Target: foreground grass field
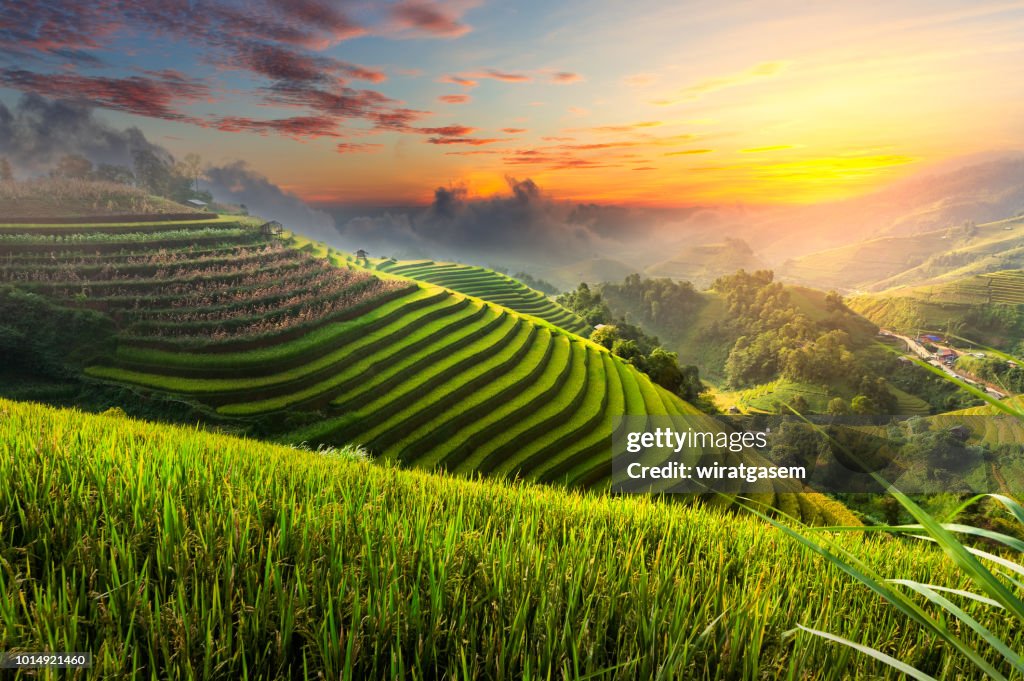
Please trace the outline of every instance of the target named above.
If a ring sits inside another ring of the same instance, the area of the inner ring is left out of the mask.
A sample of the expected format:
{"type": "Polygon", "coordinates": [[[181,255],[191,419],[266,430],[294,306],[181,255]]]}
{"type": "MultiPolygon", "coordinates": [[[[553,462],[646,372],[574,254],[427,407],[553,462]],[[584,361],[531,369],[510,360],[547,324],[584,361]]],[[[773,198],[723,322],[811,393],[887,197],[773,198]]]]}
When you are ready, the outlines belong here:
{"type": "MultiPolygon", "coordinates": [[[[874,595],[756,518],[641,498],[613,498],[533,486],[467,481],[167,426],[0,400],[0,650],[74,650],[94,653],[93,672],[61,673],[60,678],[230,679],[361,678],[591,678],[816,679],[896,677],[893,671],[857,653],[805,634],[788,634],[798,623],[880,649],[941,678],[965,678],[964,666],[874,595]]],[[[962,588],[953,566],[937,551],[895,539],[839,535],[842,542],[883,573],[962,588]]],[[[1020,650],[1024,633],[965,600],[965,606],[1020,650]]]]}

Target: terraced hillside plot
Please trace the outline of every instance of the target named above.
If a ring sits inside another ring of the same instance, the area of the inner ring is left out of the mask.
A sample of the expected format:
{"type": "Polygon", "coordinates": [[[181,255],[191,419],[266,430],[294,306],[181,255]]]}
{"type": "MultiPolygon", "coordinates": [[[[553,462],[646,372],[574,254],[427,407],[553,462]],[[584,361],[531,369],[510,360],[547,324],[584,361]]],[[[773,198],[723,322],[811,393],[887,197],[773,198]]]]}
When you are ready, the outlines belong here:
{"type": "Polygon", "coordinates": [[[402,261],[386,260],[375,265],[378,270],[438,285],[493,302],[518,312],[538,317],[571,332],[587,336],[591,330],[585,322],[576,315],[541,293],[510,277],[486,268],[450,263],[438,263],[431,261],[402,261]]]}
{"type": "Polygon", "coordinates": [[[1024,305],[1024,270],[1015,269],[998,271],[927,285],[897,288],[874,294],[865,294],[852,297],[849,302],[851,308],[882,326],[912,334],[922,329],[946,332],[950,329],[962,329],[962,333],[986,345],[1010,349],[1022,338],[1018,317],[1019,306],[1024,305]]]}
{"type": "Polygon", "coordinates": [[[664,403],[668,399],[687,409],[677,398],[659,394],[647,378],[596,345],[501,307],[434,287],[413,290],[369,313],[370,323],[360,317],[334,326],[322,339],[326,348],[308,347],[301,353],[290,352],[282,371],[250,376],[243,353],[191,353],[214,378],[195,374],[193,362],[167,361],[176,353],[130,349],[123,351],[124,367],[93,367],[91,375],[190,397],[210,407],[221,417],[257,419],[316,409],[323,415],[310,424],[280,437],[291,442],[363,443],[376,454],[421,467],[448,468],[468,473],[515,469],[520,475],[558,480],[571,468],[582,478],[600,482],[610,454],[611,423],[628,406],[640,413],[666,413],[664,403]],[[636,390],[628,401],[619,386],[621,372],[636,390]],[[616,374],[614,383],[606,379],[608,372],[616,374]]]}
{"type": "Polygon", "coordinates": [[[1024,304],[1024,270],[1004,270],[960,279],[948,283],[927,287],[922,287],[913,290],[915,294],[928,300],[945,301],[960,303],[1017,305],[1024,304]]]}
{"type": "Polygon", "coordinates": [[[224,220],[166,221],[131,232],[97,223],[51,234],[26,229],[0,235],[0,282],[60,303],[99,311],[117,322],[118,345],[111,361],[85,369],[90,380],[117,387],[130,386],[135,395],[187,405],[204,419],[231,429],[294,443],[364,445],[376,456],[416,467],[520,477],[584,487],[604,487],[609,481],[613,429],[618,416],[692,413],[694,409],[606,350],[574,333],[588,330],[579,318],[523,284],[486,269],[443,263],[382,263],[381,275],[304,239],[276,239],[246,225],[224,220]]]}
{"type": "Polygon", "coordinates": [[[37,225],[0,225],[0,282],[75,306],[107,313],[118,325],[121,345],[169,349],[204,347],[212,350],[241,345],[273,344],[285,335],[306,332],[333,319],[350,315],[409,287],[395,281],[385,282],[360,269],[339,269],[263,235],[255,229],[224,218],[203,216],[195,220],[172,220],[55,225],[51,235],[37,225]]]}

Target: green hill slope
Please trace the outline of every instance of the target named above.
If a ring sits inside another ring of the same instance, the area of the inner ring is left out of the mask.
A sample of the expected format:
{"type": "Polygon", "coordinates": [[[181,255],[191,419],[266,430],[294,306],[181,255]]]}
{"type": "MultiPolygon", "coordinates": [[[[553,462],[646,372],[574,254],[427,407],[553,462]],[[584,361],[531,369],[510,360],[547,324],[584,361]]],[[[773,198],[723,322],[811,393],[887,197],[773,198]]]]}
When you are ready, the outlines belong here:
{"type": "MultiPolygon", "coordinates": [[[[94,653],[94,675],[175,679],[412,678],[777,678],[825,679],[895,677],[893,670],[816,637],[786,634],[798,623],[889,652],[939,678],[960,673],[960,661],[865,588],[754,517],[639,498],[616,498],[524,485],[469,481],[369,464],[183,428],[0,400],[0,553],[7,565],[0,575],[0,649],[44,650],[55,646],[94,653]]],[[[889,576],[966,589],[949,560],[926,545],[846,534],[835,538],[864,561],[889,576]]],[[[982,619],[1015,650],[1024,645],[1023,633],[1008,631],[1008,619],[982,619]]],[[[965,601],[963,607],[977,616],[987,608],[965,601]]]]}
{"type": "Polygon", "coordinates": [[[950,331],[971,337],[975,341],[1009,350],[1024,338],[1024,315],[1021,311],[1024,304],[1024,270],[1004,270],[925,285],[892,289],[879,293],[856,296],[850,299],[850,306],[879,325],[910,333],[920,330],[950,331]]]}
{"type": "Polygon", "coordinates": [[[192,405],[203,418],[234,428],[287,441],[337,444],[362,443],[375,453],[410,465],[507,474],[584,485],[603,485],[610,472],[610,436],[615,415],[696,411],[602,348],[555,324],[583,330],[581,320],[538,293],[496,272],[457,266],[399,266],[379,276],[301,239],[293,249],[253,228],[226,219],[122,224],[116,222],[69,226],[0,226],[0,280],[66,305],[99,311],[115,320],[119,334],[112,359],[88,368],[86,374],[105,385],[132,387],[146,404],[151,397],[192,405]],[[506,307],[442,287],[401,278],[397,274],[414,274],[492,298],[506,307]],[[421,269],[441,270],[438,278],[421,269]]]}
{"type": "MultiPolygon", "coordinates": [[[[301,239],[279,239],[232,220],[157,222],[129,227],[113,222],[54,228],[13,229],[0,239],[0,280],[58,304],[98,311],[115,322],[117,346],[85,369],[89,395],[100,390],[121,391],[110,403],[163,419],[205,421],[233,431],[290,443],[364,446],[376,456],[412,467],[509,476],[598,489],[610,484],[613,430],[620,415],[699,414],[695,409],[607,350],[541,318],[445,288],[382,271],[378,275],[326,247],[301,239]]],[[[524,288],[497,274],[468,268],[456,278],[497,284],[495,290],[470,289],[508,302],[524,288]]],[[[534,311],[568,322],[576,318],[545,298],[528,302],[534,311]]],[[[778,495],[795,490],[779,483],[778,495]]]]}
{"type": "Polygon", "coordinates": [[[486,268],[450,263],[440,263],[432,261],[402,261],[386,260],[375,264],[375,269],[381,271],[437,285],[492,302],[518,312],[543,319],[573,333],[588,336],[590,329],[584,321],[540,292],[530,288],[515,279],[486,268]]]}

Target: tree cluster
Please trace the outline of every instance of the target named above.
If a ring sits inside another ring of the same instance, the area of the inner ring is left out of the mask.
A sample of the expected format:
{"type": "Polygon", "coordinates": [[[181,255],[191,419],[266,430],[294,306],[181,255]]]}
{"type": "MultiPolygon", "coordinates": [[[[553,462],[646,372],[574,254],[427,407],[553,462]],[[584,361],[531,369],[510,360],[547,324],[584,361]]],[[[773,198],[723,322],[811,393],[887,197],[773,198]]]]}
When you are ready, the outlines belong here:
{"type": "Polygon", "coordinates": [[[636,273],[629,275],[621,284],[607,283],[602,285],[601,293],[616,309],[629,310],[631,318],[640,323],[663,329],[667,334],[674,335],[683,332],[692,321],[692,317],[700,308],[703,303],[700,295],[690,282],[678,282],[668,278],[645,279],[636,273]]]}
{"type": "Polygon", "coordinates": [[[543,279],[531,275],[520,270],[511,276],[516,279],[525,284],[529,287],[549,295],[557,295],[560,291],[555,285],[543,279]]]}
{"type": "Polygon", "coordinates": [[[600,292],[592,290],[586,283],[581,283],[578,288],[559,297],[558,302],[582,317],[589,323],[597,327],[591,335],[591,339],[648,375],[654,382],[680,397],[710,412],[714,408],[702,397],[707,391],[707,387],[700,380],[698,367],[691,365],[680,365],[677,353],[667,351],[661,346],[658,338],[647,334],[638,326],[631,324],[624,319],[614,319],[600,292]]]}
{"type": "Polygon", "coordinates": [[[727,380],[732,387],[739,388],[766,382],[781,377],[792,381],[828,386],[845,385],[855,391],[855,397],[848,403],[840,399],[829,404],[830,413],[894,413],[898,403],[884,379],[871,376],[853,352],[853,334],[866,331],[865,323],[850,312],[839,293],[829,292],[824,299],[824,308],[829,316],[817,321],[812,320],[791,302],[789,293],[770,271],[746,272],[742,271],[715,280],[713,288],[725,301],[729,315],[709,331],[721,340],[736,338],[725,364],[727,380]]]}
{"type": "Polygon", "coordinates": [[[165,158],[148,149],[137,149],[133,154],[133,167],[102,163],[95,165],[84,156],[73,154],[63,156],[50,171],[51,177],[95,181],[105,181],[138,186],[152,194],[180,202],[196,199],[208,202],[213,201],[210,192],[198,190],[198,181],[201,174],[201,158],[195,154],[189,154],[179,162],[170,157],[165,158]]]}

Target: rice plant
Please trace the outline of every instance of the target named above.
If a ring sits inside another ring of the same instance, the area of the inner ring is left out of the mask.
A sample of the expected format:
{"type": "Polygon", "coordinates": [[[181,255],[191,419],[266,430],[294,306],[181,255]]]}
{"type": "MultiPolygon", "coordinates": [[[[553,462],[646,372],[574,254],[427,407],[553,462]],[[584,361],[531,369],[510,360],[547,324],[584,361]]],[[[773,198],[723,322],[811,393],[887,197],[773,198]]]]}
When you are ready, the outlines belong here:
{"type": "MultiPolygon", "coordinates": [[[[905,659],[937,677],[982,677],[963,666],[956,652],[934,647],[935,634],[848,579],[841,566],[798,548],[752,514],[735,514],[699,504],[683,506],[645,497],[621,498],[532,485],[470,480],[370,464],[328,451],[309,452],[184,428],[0,400],[0,651],[71,650],[93,652],[93,670],[62,673],[59,678],[222,679],[366,678],[818,679],[897,678],[899,671],[816,637],[787,635],[793,620],[905,659]]],[[[835,551],[857,552],[868,569],[897,571],[906,580],[966,591],[970,582],[930,544],[899,541],[878,534],[834,536],[835,551]]],[[[1024,646],[1024,629],[1004,616],[987,624],[1014,651],[1024,646]]],[[[980,622],[992,606],[970,599],[962,609],[980,622]]],[[[983,637],[970,629],[958,633],[968,646],[983,645],[983,637]]],[[[997,657],[982,658],[998,670],[997,657]]]]}
{"type": "MultiPolygon", "coordinates": [[[[995,679],[1020,678],[1024,673],[1024,645],[997,629],[1008,626],[1024,632],[1024,541],[1011,534],[954,522],[962,512],[984,499],[993,499],[1008,513],[1017,535],[1024,536],[1024,507],[1016,500],[1003,494],[980,494],[966,500],[943,521],[934,517],[894,486],[887,486],[888,491],[917,522],[911,525],[852,527],[812,528],[793,518],[783,519],[773,518],[750,506],[746,507],[868,588],[963,658],[982,677],[995,679]],[[881,532],[910,537],[914,541],[938,546],[961,576],[967,587],[953,588],[936,583],[933,579],[922,581],[905,576],[887,577],[829,535],[835,532],[881,532]],[[968,540],[981,538],[998,547],[995,553],[981,549],[968,540]],[[966,604],[979,606],[983,613],[971,611],[966,604]]],[[[800,624],[798,630],[848,647],[882,662],[910,677],[930,681],[936,677],[898,657],[836,633],[800,624]]],[[[984,399],[997,409],[1024,418],[1016,409],[936,369],[937,373],[984,399]]],[[[887,484],[879,475],[871,473],[879,483],[887,484]]],[[[918,362],[930,370],[935,367],[918,362]]]]}

